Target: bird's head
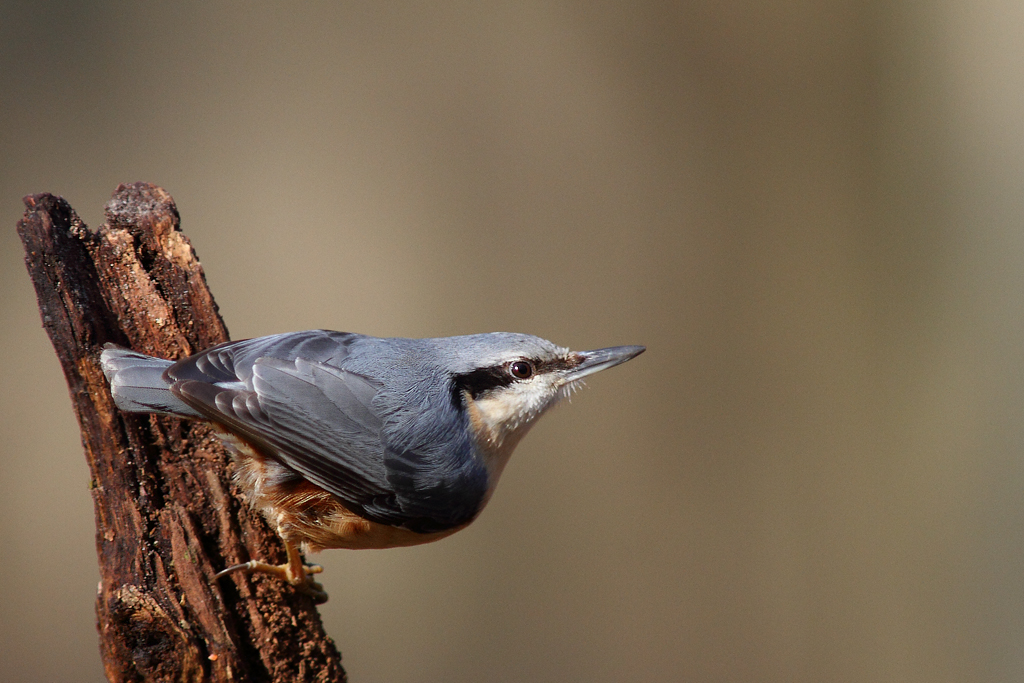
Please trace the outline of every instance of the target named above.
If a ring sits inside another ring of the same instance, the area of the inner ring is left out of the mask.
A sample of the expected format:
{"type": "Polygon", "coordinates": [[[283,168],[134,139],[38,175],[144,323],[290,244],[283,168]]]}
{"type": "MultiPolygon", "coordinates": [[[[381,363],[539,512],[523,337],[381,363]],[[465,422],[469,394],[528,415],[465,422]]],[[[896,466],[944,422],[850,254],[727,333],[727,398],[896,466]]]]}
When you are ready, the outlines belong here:
{"type": "Polygon", "coordinates": [[[585,377],[634,358],[646,349],[642,346],[623,346],[587,351],[572,351],[535,336],[510,333],[491,333],[447,338],[442,351],[451,361],[452,400],[466,410],[477,442],[492,458],[500,471],[514,447],[540,415],[560,400],[580,388],[585,377]]]}

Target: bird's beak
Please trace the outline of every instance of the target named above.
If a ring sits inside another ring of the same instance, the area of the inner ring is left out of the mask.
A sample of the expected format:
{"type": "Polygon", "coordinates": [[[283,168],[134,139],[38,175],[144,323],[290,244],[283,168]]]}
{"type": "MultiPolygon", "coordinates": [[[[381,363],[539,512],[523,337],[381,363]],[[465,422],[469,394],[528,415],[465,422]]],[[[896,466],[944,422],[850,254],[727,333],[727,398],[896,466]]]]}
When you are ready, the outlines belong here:
{"type": "Polygon", "coordinates": [[[573,354],[580,362],[565,375],[566,382],[575,382],[589,375],[625,362],[637,356],[647,349],[643,346],[621,346],[580,352],[573,354]]]}

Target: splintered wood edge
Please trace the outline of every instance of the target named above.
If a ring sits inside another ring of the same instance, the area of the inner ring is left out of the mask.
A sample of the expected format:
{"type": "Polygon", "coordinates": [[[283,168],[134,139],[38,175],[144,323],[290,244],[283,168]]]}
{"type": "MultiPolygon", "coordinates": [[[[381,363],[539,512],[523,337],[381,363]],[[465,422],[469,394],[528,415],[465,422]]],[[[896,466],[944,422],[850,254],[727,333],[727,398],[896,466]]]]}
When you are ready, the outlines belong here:
{"type": "Polygon", "coordinates": [[[253,677],[266,680],[346,680],[339,655],[309,599],[276,582],[244,580],[224,594],[223,587],[204,580],[214,570],[207,557],[212,529],[217,557],[235,553],[243,539],[250,550],[280,547],[279,541],[262,519],[233,497],[223,466],[224,456],[189,458],[198,448],[213,449],[207,428],[162,418],[125,416],[115,410],[98,363],[98,353],[108,340],[165,357],[176,357],[226,340],[228,336],[192,246],[179,228],[178,215],[170,195],[155,186],[140,183],[120,186],[107,206],[107,223],[92,233],[63,199],[45,194],[25,197],[27,212],[17,226],[26,249],[26,263],[37,292],[43,322],[65,372],[92,474],[102,581],[97,603],[104,666],[111,681],[142,677],[225,680],[253,677]],[[155,498],[174,494],[161,480],[186,475],[203,489],[195,495],[213,504],[211,509],[197,510],[191,496],[151,507],[155,498]],[[235,499],[236,518],[222,510],[227,499],[235,499]]]}

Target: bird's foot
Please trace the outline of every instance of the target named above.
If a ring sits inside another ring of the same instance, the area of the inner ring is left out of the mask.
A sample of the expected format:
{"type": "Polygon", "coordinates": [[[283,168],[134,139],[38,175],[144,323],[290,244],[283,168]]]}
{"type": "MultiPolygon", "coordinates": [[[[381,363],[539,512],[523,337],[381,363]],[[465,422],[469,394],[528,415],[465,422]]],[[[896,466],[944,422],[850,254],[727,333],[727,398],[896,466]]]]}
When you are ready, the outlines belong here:
{"type": "Polygon", "coordinates": [[[307,565],[303,563],[297,550],[291,544],[287,544],[289,561],[283,564],[275,565],[255,560],[231,566],[217,573],[214,577],[214,581],[233,573],[239,572],[250,574],[255,572],[268,574],[284,580],[301,592],[310,596],[316,604],[323,604],[329,599],[321,584],[313,579],[312,575],[323,572],[323,567],[315,564],[307,565]]]}

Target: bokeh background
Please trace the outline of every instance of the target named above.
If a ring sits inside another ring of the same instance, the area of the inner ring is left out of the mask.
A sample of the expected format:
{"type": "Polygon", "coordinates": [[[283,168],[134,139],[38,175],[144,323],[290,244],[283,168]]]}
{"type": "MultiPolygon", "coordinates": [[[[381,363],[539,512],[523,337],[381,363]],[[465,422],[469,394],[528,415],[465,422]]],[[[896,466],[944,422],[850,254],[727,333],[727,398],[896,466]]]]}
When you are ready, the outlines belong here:
{"type": "Polygon", "coordinates": [[[329,602],[321,610],[354,683],[421,681],[1024,681],[1024,4],[1010,0],[959,2],[782,2],[264,3],[5,2],[0,2],[0,534],[5,566],[0,583],[0,680],[99,682],[93,603],[97,579],[88,477],[65,385],[41,324],[15,232],[23,195],[47,190],[65,196],[93,228],[117,183],[144,179],[171,192],[234,338],[322,326],[389,336],[430,336],[504,330],[532,332],[578,349],[643,342],[647,354],[591,381],[589,389],[542,420],[517,451],[495,499],[473,527],[440,543],[406,550],[322,553],[329,602]]]}

